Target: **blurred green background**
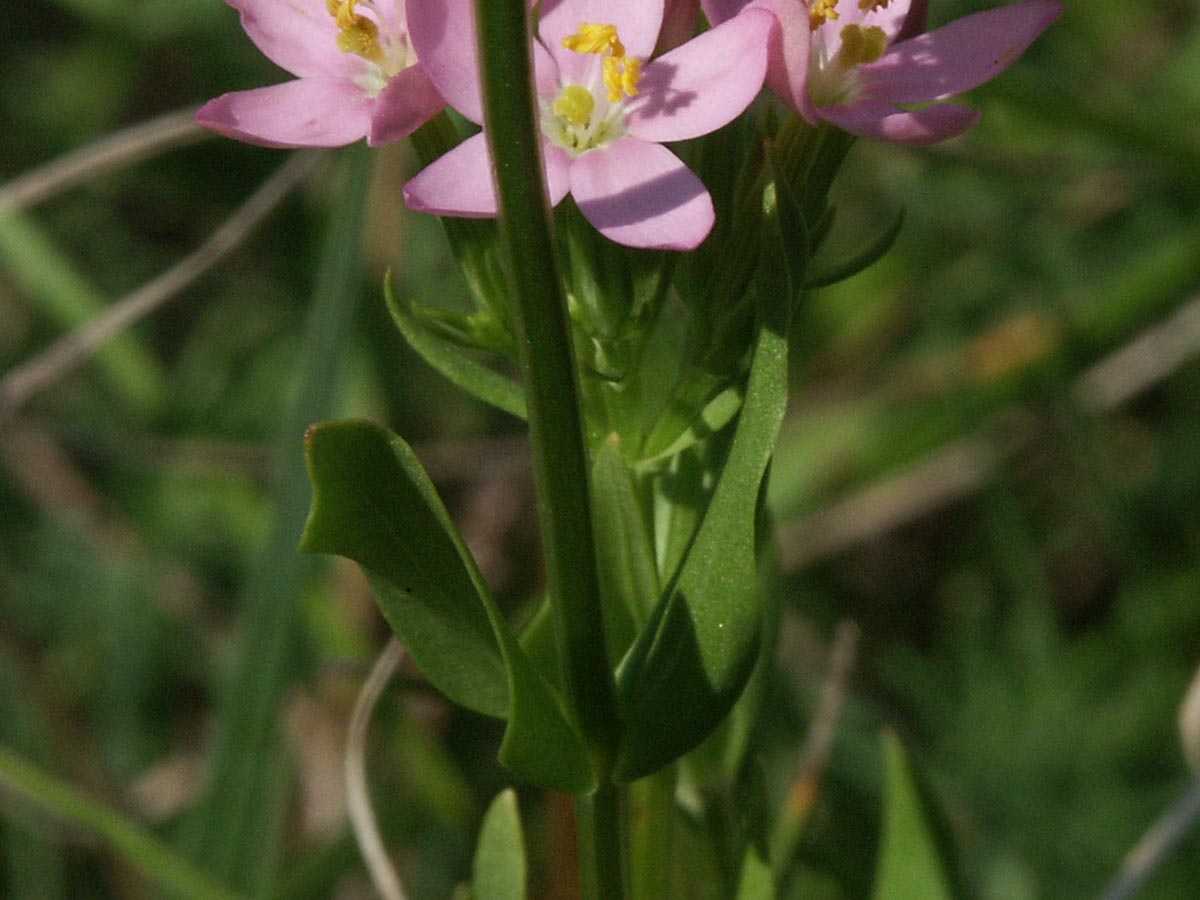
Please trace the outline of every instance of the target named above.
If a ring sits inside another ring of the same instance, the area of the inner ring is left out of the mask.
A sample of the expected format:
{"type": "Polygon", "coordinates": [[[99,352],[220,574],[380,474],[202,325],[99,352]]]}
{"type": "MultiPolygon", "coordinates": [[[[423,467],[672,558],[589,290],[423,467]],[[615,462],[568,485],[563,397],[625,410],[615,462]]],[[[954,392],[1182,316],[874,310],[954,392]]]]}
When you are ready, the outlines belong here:
{"type": "MultiPolygon", "coordinates": [[[[841,620],[862,629],[843,722],[801,850],[807,867],[796,896],[869,897],[879,815],[880,727],[894,726],[910,746],[942,808],[967,895],[997,900],[1094,897],[1152,821],[1189,783],[1175,720],[1200,652],[1200,12],[1193,2],[1095,2],[1073,5],[1012,71],[970,96],[985,118],[966,138],[924,151],[859,143],[833,193],[840,213],[827,253],[850,252],[905,207],[908,219],[893,252],[861,276],[808,297],[796,327],[793,406],[772,474],[789,609],[764,749],[772,784],[794,775],[841,620]]],[[[382,308],[383,272],[424,303],[458,305],[464,296],[435,221],[406,214],[399,189],[415,164],[405,146],[333,155],[225,261],[0,422],[0,745],[142,824],[224,883],[265,894],[347,898],[372,895],[345,822],[339,755],[351,702],[387,632],[353,569],[292,554],[308,502],[299,439],[311,418],[364,414],[416,444],[503,601],[515,609],[537,582],[530,492],[519,423],[467,399],[409,352],[382,308]],[[368,203],[361,264],[328,242],[364,194],[368,203]]],[[[225,92],[280,80],[219,0],[48,0],[8,5],[0,77],[0,177],[7,181],[118,130],[225,92]]],[[[0,221],[0,374],[9,372],[194,250],[286,159],[286,154],[209,138],[100,175],[0,221]]],[[[415,682],[388,695],[372,743],[370,771],[385,831],[414,898],[445,898],[467,871],[478,817],[505,777],[494,762],[497,725],[450,709],[415,682]]],[[[157,896],[123,855],[0,791],[0,895],[17,898],[157,896]]],[[[569,809],[555,797],[522,796],[536,847],[537,897],[570,896],[553,863],[570,855],[569,809]]],[[[1192,835],[1145,889],[1147,898],[1195,898],[1200,880],[1200,839],[1192,835]]],[[[937,0],[930,15],[938,24],[987,4],[937,0]]]]}

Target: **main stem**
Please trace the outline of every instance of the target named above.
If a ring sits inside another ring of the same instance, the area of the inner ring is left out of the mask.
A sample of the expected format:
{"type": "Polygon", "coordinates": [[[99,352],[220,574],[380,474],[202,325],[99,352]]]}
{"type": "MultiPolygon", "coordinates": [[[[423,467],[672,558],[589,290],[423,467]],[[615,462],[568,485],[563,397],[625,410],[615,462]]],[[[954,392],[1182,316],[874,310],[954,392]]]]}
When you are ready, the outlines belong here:
{"type": "Polygon", "coordinates": [[[557,267],[546,192],[542,177],[541,138],[535,104],[528,0],[475,0],[483,89],[485,128],[494,166],[501,227],[523,371],[549,595],[555,605],[558,642],[570,702],[589,747],[601,787],[595,797],[581,800],[580,814],[591,821],[581,847],[584,871],[599,873],[599,879],[584,878],[585,889],[594,900],[618,900],[623,896],[620,821],[616,790],[609,777],[618,731],[612,670],[607,656],[591,513],[590,465],[567,311],[557,267]]]}

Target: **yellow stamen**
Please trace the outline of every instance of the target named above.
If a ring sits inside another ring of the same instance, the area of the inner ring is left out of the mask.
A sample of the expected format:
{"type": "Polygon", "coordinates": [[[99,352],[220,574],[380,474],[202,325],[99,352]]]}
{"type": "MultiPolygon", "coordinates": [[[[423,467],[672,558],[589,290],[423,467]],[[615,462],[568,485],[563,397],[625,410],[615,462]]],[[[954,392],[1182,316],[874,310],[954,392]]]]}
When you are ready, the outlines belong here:
{"type": "Polygon", "coordinates": [[[836,9],[837,0],[812,0],[809,9],[810,30],[815,30],[826,22],[838,19],[839,15],[836,9]]]}
{"type": "Polygon", "coordinates": [[[634,57],[628,57],[614,25],[588,23],[581,23],[577,34],[566,36],[561,43],[564,48],[583,54],[594,54],[603,56],[602,71],[610,102],[616,102],[624,96],[636,96],[641,75],[641,59],[634,57]]]}
{"type": "Polygon", "coordinates": [[[590,91],[579,85],[569,85],[561,93],[552,106],[554,114],[575,126],[584,127],[589,123],[595,106],[595,99],[590,91]]]}
{"type": "Polygon", "coordinates": [[[609,53],[620,58],[625,55],[625,49],[618,36],[615,25],[581,23],[577,34],[566,36],[561,45],[566,49],[585,54],[602,54],[609,53]]]}
{"type": "Polygon", "coordinates": [[[859,9],[865,12],[872,12],[884,8],[889,5],[890,0],[859,0],[859,9]]]}
{"type": "Polygon", "coordinates": [[[837,64],[848,69],[858,65],[874,62],[885,53],[887,45],[887,37],[882,28],[876,26],[864,27],[857,25],[847,25],[840,31],[841,45],[837,57],[837,64]]]}
{"type": "Polygon", "coordinates": [[[631,97],[637,95],[641,74],[641,60],[624,56],[618,57],[606,57],[603,61],[603,77],[609,92],[608,97],[611,103],[620,100],[623,95],[631,97]]]}

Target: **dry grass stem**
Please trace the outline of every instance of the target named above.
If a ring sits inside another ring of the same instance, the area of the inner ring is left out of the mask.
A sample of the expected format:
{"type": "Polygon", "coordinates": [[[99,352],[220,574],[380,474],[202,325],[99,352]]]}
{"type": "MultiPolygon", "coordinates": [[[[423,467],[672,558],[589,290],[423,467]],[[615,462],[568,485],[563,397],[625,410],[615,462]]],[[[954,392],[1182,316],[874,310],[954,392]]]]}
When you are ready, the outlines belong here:
{"type": "Polygon", "coordinates": [[[307,151],[295,154],[198,248],[166,272],[113,304],[89,322],[54,343],[39,355],[8,372],[0,382],[0,423],[4,422],[34,394],[60,379],[88,360],[99,347],[114,336],[156,310],[237,248],[247,236],[313,169],[321,157],[320,153],[307,151]]]}
{"type": "Polygon", "coordinates": [[[355,835],[375,888],[383,900],[407,900],[398,875],[387,854],[374,812],[366,777],[366,745],[370,721],[378,701],[404,656],[403,646],[392,636],[376,661],[356,700],[348,730],[344,771],[348,812],[355,835]]]}
{"type": "Polygon", "coordinates": [[[166,114],[115,133],[17,177],[0,188],[0,216],[34,205],[61,191],[108,171],[133,163],[165,151],[192,144],[212,135],[193,122],[195,108],[191,108],[166,114]]]}

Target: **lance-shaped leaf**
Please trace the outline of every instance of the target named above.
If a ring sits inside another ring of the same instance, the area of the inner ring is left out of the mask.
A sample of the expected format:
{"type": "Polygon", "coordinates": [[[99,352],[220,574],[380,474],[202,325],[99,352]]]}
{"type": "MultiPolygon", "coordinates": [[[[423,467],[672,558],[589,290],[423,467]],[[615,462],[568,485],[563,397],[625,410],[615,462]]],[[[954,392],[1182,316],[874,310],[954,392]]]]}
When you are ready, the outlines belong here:
{"type": "Polygon", "coordinates": [[[889,730],[884,736],[886,777],[886,789],[883,831],[873,900],[951,900],[954,895],[931,823],[931,818],[912,767],[899,738],[889,730]]]}
{"type": "Polygon", "coordinates": [[[745,684],[756,655],[759,627],[755,558],[755,524],[759,486],[774,446],[786,402],[787,348],[784,334],[762,329],[751,368],[746,401],[716,490],[681,568],[621,666],[618,678],[619,695],[626,724],[616,766],[618,777],[630,780],[649,774],[698,744],[725,715],[745,684]]]}
{"type": "Polygon", "coordinates": [[[469,552],[414,453],[402,439],[367,421],[344,421],[312,426],[306,437],[309,468],[314,490],[313,504],[301,547],[305,551],[337,554],[356,561],[367,576],[383,614],[425,676],[453,701],[481,713],[509,719],[499,757],[515,776],[539,785],[574,792],[590,790],[594,779],[583,743],[564,715],[556,695],[526,657],[493,600],[469,552]]]}
{"type": "Polygon", "coordinates": [[[756,286],[760,301],[759,325],[742,411],[713,496],[676,576],[671,580],[652,618],[623,661],[618,676],[618,689],[625,726],[615,768],[617,777],[630,780],[649,774],[699,744],[727,714],[746,683],[756,658],[761,630],[756,567],[756,529],[760,485],[766,472],[787,404],[787,325],[795,286],[802,283],[802,270],[807,258],[803,225],[791,194],[769,187],[764,194],[763,214],[771,239],[762,253],[756,286]],[[801,246],[788,243],[788,237],[799,234],[801,246]]]}
{"type": "Polygon", "coordinates": [[[484,816],[473,863],[472,896],[481,900],[526,900],[526,869],[525,850],[517,801],[515,792],[509,789],[497,796],[484,816]]]}

